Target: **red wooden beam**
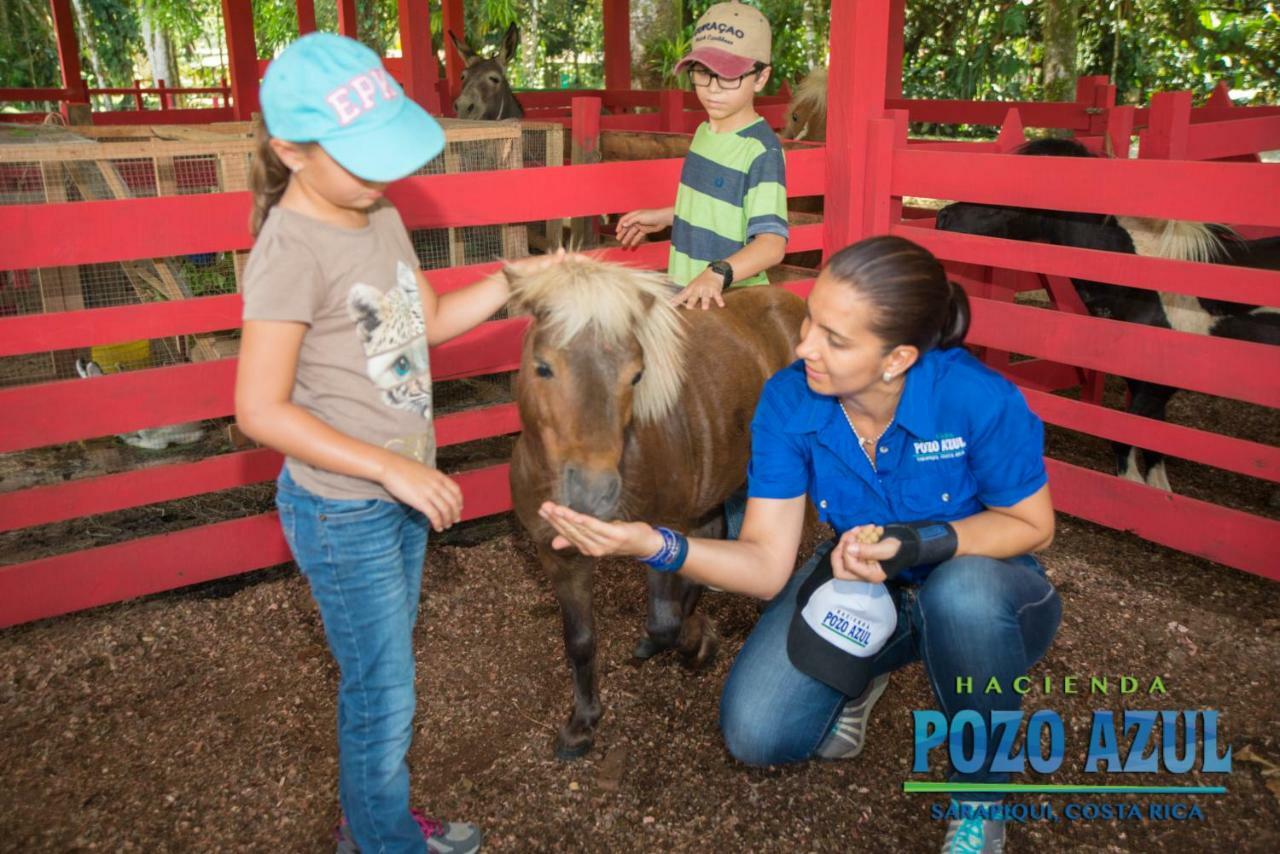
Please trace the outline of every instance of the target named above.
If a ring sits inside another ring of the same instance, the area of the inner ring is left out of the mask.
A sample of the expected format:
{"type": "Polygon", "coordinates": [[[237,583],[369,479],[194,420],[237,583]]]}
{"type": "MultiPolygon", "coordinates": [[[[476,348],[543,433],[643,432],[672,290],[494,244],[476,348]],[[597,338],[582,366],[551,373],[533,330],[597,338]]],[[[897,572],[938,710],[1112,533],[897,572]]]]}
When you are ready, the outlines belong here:
{"type": "Polygon", "coordinates": [[[1137,446],[1183,459],[1274,482],[1280,481],[1280,448],[1159,421],[1025,387],[1021,390],[1032,409],[1046,422],[1085,434],[1137,446]]]}
{"type": "Polygon", "coordinates": [[[886,96],[890,98],[901,98],[903,93],[902,84],[903,74],[905,15],[906,0],[890,0],[888,31],[888,41],[886,57],[886,96]]]}
{"type": "Polygon", "coordinates": [[[1165,329],[1035,308],[971,296],[973,319],[968,339],[969,343],[1093,369],[1176,387],[1273,407],[1280,407],[1280,366],[1270,345],[1190,334],[1165,329]],[[1249,368],[1225,374],[1221,365],[1241,365],[1249,368]]]}
{"type": "Polygon", "coordinates": [[[1280,171],[1263,164],[1212,163],[1078,158],[1013,157],[1007,155],[918,150],[912,147],[894,152],[892,194],[1073,211],[1261,225],[1280,225],[1280,171]]]}
{"type": "Polygon", "coordinates": [[[258,94],[258,63],[253,22],[253,12],[250,0],[222,0],[223,17],[228,51],[228,61],[231,79],[232,103],[236,120],[247,121],[261,109],[258,94]]]}
{"type": "Polygon", "coordinates": [[[88,103],[87,86],[82,74],[79,49],[74,14],[70,0],[50,0],[50,9],[55,29],[60,66],[62,86],[66,92],[68,100],[75,103],[88,103]]]}
{"type": "MultiPolygon", "coordinates": [[[[246,227],[251,201],[248,192],[90,202],[0,206],[0,269],[30,269],[249,248],[252,242],[246,227]],[[68,232],[78,234],[74,241],[57,237],[68,232]]],[[[524,222],[605,213],[670,204],[682,160],[674,159],[421,176],[394,183],[388,193],[411,229],[524,222]]],[[[824,192],[825,150],[813,149],[788,152],[788,193],[793,196],[820,195],[824,192]]]]}
{"type": "Polygon", "coordinates": [[[1085,106],[1071,102],[971,101],[936,99],[913,99],[889,98],[885,105],[890,109],[907,109],[912,122],[927,122],[949,124],[979,124],[999,126],[1009,109],[1018,109],[1027,127],[1063,129],[1087,132],[1090,126],[1090,118],[1085,106]]]}
{"type": "Polygon", "coordinates": [[[338,33],[353,39],[358,39],[358,21],[356,0],[337,0],[338,33]]]}
{"type": "Polygon", "coordinates": [[[1186,160],[1210,160],[1280,149],[1280,115],[1275,116],[1252,118],[1189,126],[1187,135],[1186,160]]]}
{"type": "Polygon", "coordinates": [[[910,224],[891,225],[890,233],[915,241],[942,259],[978,265],[1041,273],[1226,300],[1261,306],[1280,306],[1280,275],[1273,271],[1176,261],[1141,256],[939,231],[926,227],[927,221],[917,220],[910,224]]]}
{"type": "Polygon", "coordinates": [[[314,6],[314,0],[295,0],[297,13],[298,32],[300,36],[315,32],[317,28],[315,11],[314,6]]]}
{"type": "MultiPolygon", "coordinates": [[[[263,449],[221,455],[193,462],[151,467],[0,494],[0,531],[14,530],[188,497],[271,480],[279,473],[282,458],[278,451],[263,449]]],[[[437,419],[435,424],[438,446],[445,447],[484,438],[519,432],[521,427],[516,404],[509,403],[445,415],[437,419]]]]}
{"type": "Polygon", "coordinates": [[[1280,562],[1277,558],[1276,543],[1280,542],[1280,522],[1175,494],[1052,459],[1046,459],[1054,505],[1058,510],[1108,527],[1133,533],[1147,540],[1274,580],[1280,580],[1280,562]]]}
{"type": "Polygon", "coordinates": [[[466,36],[463,0],[442,0],[442,17],[444,33],[445,67],[449,93],[449,106],[461,91],[461,73],[465,64],[463,58],[453,47],[449,38],[449,33],[453,33],[459,40],[465,42],[466,36]]]}
{"type": "Polygon", "coordinates": [[[436,55],[432,47],[430,23],[430,11],[427,0],[398,0],[400,38],[405,72],[402,84],[407,95],[431,113],[439,115],[441,111],[441,103],[438,85],[439,75],[436,55]]]}
{"type": "Polygon", "coordinates": [[[603,12],[605,84],[608,89],[631,89],[630,20],[630,0],[603,0],[603,12]]]}

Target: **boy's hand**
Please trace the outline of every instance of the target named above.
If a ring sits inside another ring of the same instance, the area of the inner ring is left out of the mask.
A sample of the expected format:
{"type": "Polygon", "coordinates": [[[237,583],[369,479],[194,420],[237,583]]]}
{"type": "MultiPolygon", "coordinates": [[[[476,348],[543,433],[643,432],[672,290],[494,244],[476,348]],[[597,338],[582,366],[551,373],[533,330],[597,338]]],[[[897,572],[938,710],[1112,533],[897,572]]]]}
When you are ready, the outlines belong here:
{"type": "Polygon", "coordinates": [[[641,209],[627,213],[619,219],[616,229],[616,236],[623,248],[634,248],[640,244],[647,235],[656,233],[672,225],[673,217],[673,208],[662,209],[641,209]]]}
{"type": "Polygon", "coordinates": [[[722,294],[723,284],[722,276],[708,269],[699,274],[692,282],[670,300],[673,306],[683,305],[687,308],[695,308],[700,304],[702,309],[708,309],[713,301],[720,307],[724,307],[724,302],[722,294]]]}
{"type": "Polygon", "coordinates": [[[457,483],[437,469],[422,464],[409,458],[392,454],[380,479],[383,487],[397,499],[425,514],[436,532],[441,532],[459,521],[462,508],[462,492],[457,483]]]}

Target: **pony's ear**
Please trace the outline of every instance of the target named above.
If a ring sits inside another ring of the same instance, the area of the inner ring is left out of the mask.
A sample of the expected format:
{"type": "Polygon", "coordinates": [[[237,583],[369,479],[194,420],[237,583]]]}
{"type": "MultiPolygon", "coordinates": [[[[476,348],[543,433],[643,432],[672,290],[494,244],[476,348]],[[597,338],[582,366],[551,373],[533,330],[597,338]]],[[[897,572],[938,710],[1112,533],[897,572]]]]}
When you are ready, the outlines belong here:
{"type": "Polygon", "coordinates": [[[508,65],[514,56],[518,42],[519,36],[517,25],[513,21],[504,34],[499,53],[496,58],[497,62],[505,69],[508,65]]]}
{"type": "Polygon", "coordinates": [[[449,41],[468,66],[474,63],[478,58],[475,52],[466,42],[461,40],[451,31],[448,32],[449,41]]]}

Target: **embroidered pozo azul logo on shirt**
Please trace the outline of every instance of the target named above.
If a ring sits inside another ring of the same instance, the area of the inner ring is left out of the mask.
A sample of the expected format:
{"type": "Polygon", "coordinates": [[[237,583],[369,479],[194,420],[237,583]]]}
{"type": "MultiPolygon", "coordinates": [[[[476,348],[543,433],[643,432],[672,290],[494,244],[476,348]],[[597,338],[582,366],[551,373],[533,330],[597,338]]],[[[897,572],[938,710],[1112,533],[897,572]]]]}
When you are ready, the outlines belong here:
{"type": "Polygon", "coordinates": [[[966,455],[966,443],[964,438],[950,434],[944,434],[933,440],[917,441],[913,443],[913,452],[917,462],[922,462],[958,458],[966,455]]]}

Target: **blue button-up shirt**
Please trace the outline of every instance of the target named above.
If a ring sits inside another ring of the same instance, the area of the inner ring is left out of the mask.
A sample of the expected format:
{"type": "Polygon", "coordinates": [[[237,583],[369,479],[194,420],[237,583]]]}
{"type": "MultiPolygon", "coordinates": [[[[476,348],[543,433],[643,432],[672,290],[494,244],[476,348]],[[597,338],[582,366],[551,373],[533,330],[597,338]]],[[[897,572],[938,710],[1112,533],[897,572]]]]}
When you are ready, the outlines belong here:
{"type": "MultiPolygon", "coordinates": [[[[800,360],[774,375],[766,384],[752,423],[752,453],[749,470],[749,496],[766,498],[792,498],[807,494],[817,507],[820,518],[840,533],[858,525],[960,520],[990,507],[1009,507],[1037,492],[1047,481],[1043,457],[1043,425],[1014,385],[977,361],[963,347],[925,353],[905,375],[905,385],[893,421],[877,443],[875,469],[860,448],[836,398],[811,392],[800,360]]],[[[901,576],[908,581],[921,581],[931,567],[915,567],[901,576]]]]}

